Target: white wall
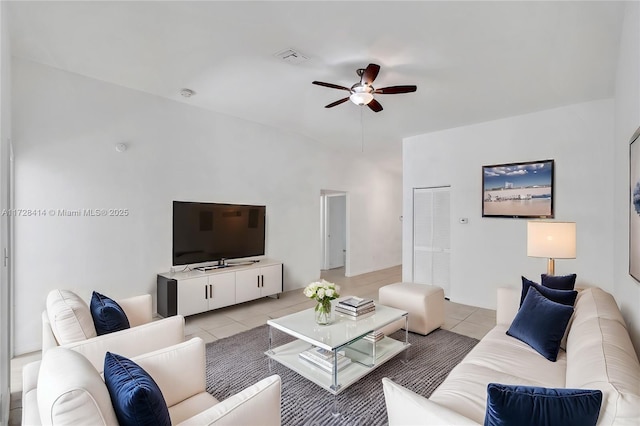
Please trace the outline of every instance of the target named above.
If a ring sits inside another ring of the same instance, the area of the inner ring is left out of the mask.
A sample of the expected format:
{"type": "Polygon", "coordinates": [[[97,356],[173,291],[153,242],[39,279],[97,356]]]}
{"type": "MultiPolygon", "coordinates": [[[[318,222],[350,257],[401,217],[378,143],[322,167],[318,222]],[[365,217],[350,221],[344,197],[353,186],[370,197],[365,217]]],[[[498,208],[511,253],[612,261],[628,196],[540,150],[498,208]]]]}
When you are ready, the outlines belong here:
{"type": "Polygon", "coordinates": [[[555,159],[555,220],[577,221],[577,260],[556,260],[556,275],[577,272],[579,284],[599,286],[613,292],[612,189],[613,182],[612,171],[613,100],[604,100],[580,104],[407,138],[403,144],[403,191],[404,195],[403,250],[403,279],[410,279],[412,268],[411,226],[412,222],[412,188],[451,185],[451,299],[457,302],[495,309],[496,288],[500,286],[520,286],[521,274],[537,281],[546,268],[546,259],[526,257],[526,219],[481,218],[482,182],[481,166],[534,160],[555,159]],[[458,218],[469,218],[468,224],[459,224],[458,218]]]}
{"type": "Polygon", "coordinates": [[[640,2],[627,2],[622,32],[616,82],[615,101],[615,133],[613,174],[614,178],[614,202],[612,206],[614,223],[614,294],[620,306],[635,346],[636,352],[640,354],[640,284],[629,275],[629,248],[628,244],[629,232],[629,148],[630,138],[640,125],[640,2]]]}
{"type": "Polygon", "coordinates": [[[400,264],[401,256],[401,178],[359,158],[349,159],[326,151],[319,142],[293,134],[14,58],[13,65],[13,124],[16,166],[16,207],[36,209],[129,208],[129,217],[20,217],[16,222],[16,353],[26,352],[40,348],[40,316],[48,290],[56,288],[74,289],[87,301],[95,288],[115,298],[148,292],[155,296],[156,273],[168,270],[171,264],[171,200],[183,200],[261,204],[267,205],[267,255],[285,263],[285,289],[301,288],[319,276],[320,231],[320,189],[329,187],[349,193],[350,269],[353,275],[400,264]],[[114,145],[125,141],[130,147],[125,153],[116,153],[114,145]]]}

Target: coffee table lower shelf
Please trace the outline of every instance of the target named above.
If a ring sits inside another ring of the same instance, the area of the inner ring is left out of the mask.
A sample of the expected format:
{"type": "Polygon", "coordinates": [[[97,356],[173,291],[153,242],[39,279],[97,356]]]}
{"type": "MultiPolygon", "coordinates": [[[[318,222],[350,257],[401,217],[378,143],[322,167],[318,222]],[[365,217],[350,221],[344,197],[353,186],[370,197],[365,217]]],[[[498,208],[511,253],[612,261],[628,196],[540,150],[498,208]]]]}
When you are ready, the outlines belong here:
{"type": "MultiPolygon", "coordinates": [[[[409,348],[411,344],[398,341],[388,337],[376,342],[376,359],[373,365],[368,366],[360,363],[353,357],[357,356],[357,350],[353,354],[351,363],[338,371],[338,385],[337,389],[332,388],[334,375],[308,362],[299,358],[299,354],[313,345],[302,340],[296,340],[265,352],[267,356],[301,375],[334,395],[338,394],[363,377],[401,352],[409,348]]],[[[353,351],[347,350],[347,356],[353,351]]]]}

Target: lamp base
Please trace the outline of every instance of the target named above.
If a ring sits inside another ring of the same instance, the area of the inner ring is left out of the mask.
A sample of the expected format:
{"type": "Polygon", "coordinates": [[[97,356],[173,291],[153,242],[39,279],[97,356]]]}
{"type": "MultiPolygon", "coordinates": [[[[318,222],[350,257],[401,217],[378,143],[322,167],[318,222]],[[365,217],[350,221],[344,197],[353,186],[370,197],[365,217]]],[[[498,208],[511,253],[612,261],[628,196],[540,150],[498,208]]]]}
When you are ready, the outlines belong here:
{"type": "Polygon", "coordinates": [[[553,258],[549,258],[548,260],[547,269],[547,275],[549,275],[553,276],[555,272],[555,262],[553,258]]]}

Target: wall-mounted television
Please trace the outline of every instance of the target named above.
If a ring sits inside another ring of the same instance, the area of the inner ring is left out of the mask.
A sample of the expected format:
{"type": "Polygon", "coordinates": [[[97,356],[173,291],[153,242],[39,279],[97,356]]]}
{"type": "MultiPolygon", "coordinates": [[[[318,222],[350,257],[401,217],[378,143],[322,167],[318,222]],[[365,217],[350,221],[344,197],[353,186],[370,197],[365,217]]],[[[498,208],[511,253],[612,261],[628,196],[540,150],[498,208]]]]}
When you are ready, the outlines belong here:
{"type": "Polygon", "coordinates": [[[482,182],[483,188],[482,217],[535,218],[554,218],[554,160],[535,161],[485,166],[482,167],[482,182]]]}
{"type": "Polygon", "coordinates": [[[258,256],[265,255],[265,229],[266,207],[262,206],[195,202],[173,201],[173,240],[172,253],[173,265],[184,265],[258,256]]]}

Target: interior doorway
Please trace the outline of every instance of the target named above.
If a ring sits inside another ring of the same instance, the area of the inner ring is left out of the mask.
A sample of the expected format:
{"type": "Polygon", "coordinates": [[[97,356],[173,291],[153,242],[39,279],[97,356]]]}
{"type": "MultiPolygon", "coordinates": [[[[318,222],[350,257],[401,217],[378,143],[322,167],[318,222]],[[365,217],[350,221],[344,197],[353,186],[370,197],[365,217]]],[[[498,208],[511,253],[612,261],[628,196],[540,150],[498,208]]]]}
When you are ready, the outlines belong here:
{"type": "Polygon", "coordinates": [[[327,270],[347,267],[347,194],[341,191],[327,190],[321,190],[321,254],[321,270],[327,270]]]}

